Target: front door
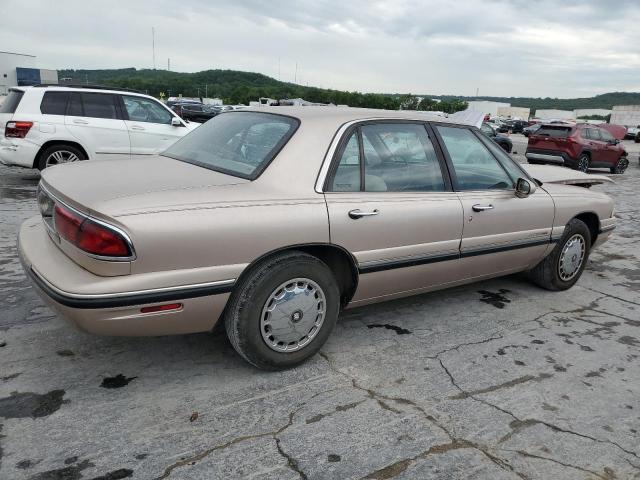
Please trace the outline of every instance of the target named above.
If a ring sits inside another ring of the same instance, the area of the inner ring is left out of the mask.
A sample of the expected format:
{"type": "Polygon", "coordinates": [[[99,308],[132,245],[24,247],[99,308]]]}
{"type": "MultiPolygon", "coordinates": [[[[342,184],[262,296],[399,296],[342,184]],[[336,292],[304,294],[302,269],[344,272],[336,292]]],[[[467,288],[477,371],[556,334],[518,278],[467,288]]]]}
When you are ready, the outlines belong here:
{"type": "Polygon", "coordinates": [[[466,271],[467,279],[498,275],[523,270],[536,264],[543,258],[545,252],[550,246],[555,207],[551,198],[541,187],[524,199],[515,196],[515,183],[519,177],[529,178],[502,149],[478,135],[467,127],[439,125],[434,127],[440,137],[452,174],[452,181],[462,203],[464,214],[463,236],[460,248],[462,268],[466,271]]]}
{"type": "Polygon", "coordinates": [[[330,225],[331,241],[352,253],[357,261],[360,273],[359,285],[352,304],[378,298],[414,293],[459,280],[460,272],[454,267],[459,260],[459,247],[462,231],[462,205],[456,194],[451,189],[444,164],[438,157],[428,130],[423,123],[370,122],[351,129],[343,138],[325,189],[330,225]]]}
{"type": "Polygon", "coordinates": [[[172,125],[173,114],[166,108],[154,100],[131,95],[123,95],[124,108],[127,115],[125,122],[128,130],[131,143],[131,153],[133,158],[144,155],[154,155],[162,152],[187,133],[187,126],[181,121],[179,126],[172,125]]]}
{"type": "Polygon", "coordinates": [[[90,159],[130,158],[130,144],[128,132],[117,103],[117,96],[113,94],[88,92],[72,92],[70,98],[65,119],[65,127],[88,151],[90,159]]]}

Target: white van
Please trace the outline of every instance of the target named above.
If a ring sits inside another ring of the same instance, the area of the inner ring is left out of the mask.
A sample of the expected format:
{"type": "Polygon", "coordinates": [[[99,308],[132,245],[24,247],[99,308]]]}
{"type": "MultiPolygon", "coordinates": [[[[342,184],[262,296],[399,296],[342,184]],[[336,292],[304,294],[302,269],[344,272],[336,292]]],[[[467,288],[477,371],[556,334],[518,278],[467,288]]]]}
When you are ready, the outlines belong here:
{"type": "Polygon", "coordinates": [[[0,162],[7,165],[43,169],[51,165],[89,159],[129,158],[160,153],[200,124],[185,121],[163,104],[150,96],[131,91],[92,86],[59,86],[13,87],[0,107],[0,162]]]}

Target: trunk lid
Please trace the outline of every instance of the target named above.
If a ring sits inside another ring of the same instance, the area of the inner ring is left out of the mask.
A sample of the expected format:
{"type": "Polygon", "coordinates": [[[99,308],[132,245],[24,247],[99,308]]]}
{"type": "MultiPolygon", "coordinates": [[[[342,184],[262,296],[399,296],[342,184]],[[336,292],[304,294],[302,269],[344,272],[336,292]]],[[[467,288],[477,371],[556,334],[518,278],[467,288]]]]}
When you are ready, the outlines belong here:
{"type": "Polygon", "coordinates": [[[528,147],[532,147],[537,149],[558,150],[564,150],[567,146],[567,139],[573,131],[573,125],[553,124],[551,125],[543,125],[536,131],[530,134],[528,142],[528,147]]]}
{"type": "Polygon", "coordinates": [[[42,182],[47,189],[61,200],[86,213],[95,213],[110,216],[153,208],[190,204],[202,201],[202,190],[219,187],[248,183],[248,180],[210,170],[167,157],[155,155],[136,159],[85,161],[48,168],[42,172],[42,182]]]}

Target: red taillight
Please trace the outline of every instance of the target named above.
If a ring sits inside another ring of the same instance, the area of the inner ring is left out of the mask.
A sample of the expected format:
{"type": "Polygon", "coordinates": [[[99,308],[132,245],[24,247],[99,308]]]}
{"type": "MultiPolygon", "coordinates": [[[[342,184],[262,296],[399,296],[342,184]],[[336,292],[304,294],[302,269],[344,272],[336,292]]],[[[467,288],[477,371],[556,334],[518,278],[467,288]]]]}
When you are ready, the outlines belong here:
{"type": "Polygon", "coordinates": [[[154,306],[144,307],[140,309],[140,313],[150,313],[170,311],[174,310],[178,310],[182,308],[182,303],[174,303],[170,304],[160,305],[154,306]]]}
{"type": "Polygon", "coordinates": [[[61,205],[57,204],[54,210],[54,215],[55,229],[60,236],[77,247],[86,252],[96,255],[108,257],[130,257],[132,253],[127,242],[123,236],[114,230],[102,225],[71,210],[61,205]]]}
{"type": "Polygon", "coordinates": [[[6,123],[5,132],[5,137],[12,138],[25,138],[25,137],[33,125],[33,122],[19,121],[10,121],[6,123]]]}
{"type": "Polygon", "coordinates": [[[62,238],[75,245],[77,241],[82,223],[85,218],[77,214],[70,210],[56,204],[54,211],[54,223],[56,231],[62,238]]]}

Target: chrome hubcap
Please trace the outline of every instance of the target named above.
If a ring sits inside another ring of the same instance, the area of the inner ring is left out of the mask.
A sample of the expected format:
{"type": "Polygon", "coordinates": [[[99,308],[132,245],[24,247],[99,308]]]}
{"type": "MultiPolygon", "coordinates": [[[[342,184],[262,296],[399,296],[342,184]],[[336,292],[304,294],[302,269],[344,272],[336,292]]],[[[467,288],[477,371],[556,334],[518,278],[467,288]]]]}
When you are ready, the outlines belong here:
{"type": "Polygon", "coordinates": [[[566,242],[560,256],[558,269],[560,278],[564,281],[568,281],[575,277],[579,271],[584,259],[586,249],[585,245],[585,241],[581,234],[575,234],[566,242]]]}
{"type": "Polygon", "coordinates": [[[299,350],[311,342],[320,330],[325,318],[326,304],[324,292],[316,283],[309,279],[303,278],[296,278],[283,283],[274,290],[268,298],[263,308],[260,323],[261,335],[266,344],[272,349],[279,352],[290,352],[299,350]]]}
{"type": "Polygon", "coordinates": [[[45,163],[47,167],[54,165],[72,162],[79,161],[79,157],[73,153],[69,151],[63,150],[57,150],[48,156],[45,163]]]}
{"type": "Polygon", "coordinates": [[[585,157],[581,157],[579,161],[578,168],[580,171],[587,172],[588,170],[588,159],[585,157]]]}

